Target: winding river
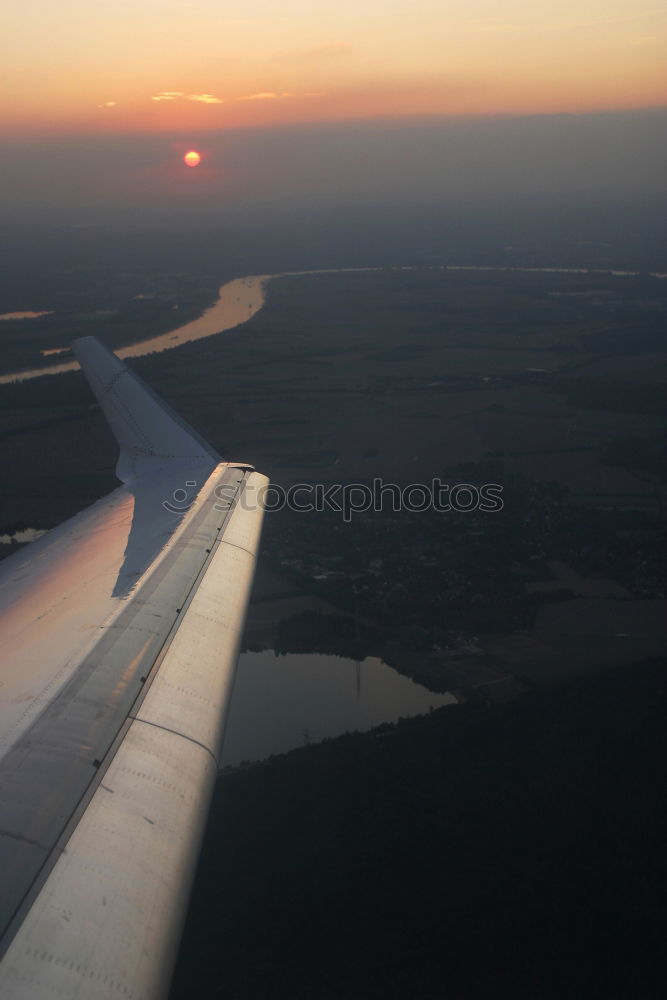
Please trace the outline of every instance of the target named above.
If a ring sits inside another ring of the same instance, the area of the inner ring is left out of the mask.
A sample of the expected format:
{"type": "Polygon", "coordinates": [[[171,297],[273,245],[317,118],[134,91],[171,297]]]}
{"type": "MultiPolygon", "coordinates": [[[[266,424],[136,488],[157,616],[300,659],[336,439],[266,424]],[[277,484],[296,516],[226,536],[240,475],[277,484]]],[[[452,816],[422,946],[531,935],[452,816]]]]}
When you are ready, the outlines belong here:
{"type": "MultiPolygon", "coordinates": [[[[164,334],[117,349],[115,353],[121,358],[136,357],[159,352],[232,329],[246,322],[264,306],[267,283],[274,278],[314,274],[381,271],[387,268],[370,267],[316,269],[247,276],[233,279],[220,287],[217,301],[198,318],[164,334]]],[[[620,278],[638,276],[642,272],[585,268],[459,265],[433,265],[427,269],[433,271],[513,272],[555,274],[604,274],[620,278]]],[[[74,359],[56,364],[0,375],[0,384],[16,383],[46,375],[54,375],[78,369],[79,365],[74,359]]],[[[413,266],[397,266],[388,270],[399,272],[424,269],[413,266]]],[[[646,276],[658,279],[667,279],[666,273],[651,272],[646,276]]],[[[46,353],[56,353],[67,348],[59,348],[46,353]]],[[[15,319],[20,314],[4,314],[15,319]]],[[[25,313],[25,317],[39,314],[25,313]]]]}
{"type": "MultiPolygon", "coordinates": [[[[234,328],[249,319],[263,306],[265,298],[265,283],[272,275],[258,275],[235,279],[225,284],[220,288],[217,301],[198,318],[167,333],[118,349],[115,353],[122,358],[135,357],[161,351],[234,328]]],[[[7,374],[0,376],[0,384],[19,382],[45,375],[53,375],[78,369],[79,365],[74,359],[56,364],[7,374]]]]}
{"type": "MultiPolygon", "coordinates": [[[[171,331],[115,350],[118,357],[123,358],[137,357],[159,352],[230,330],[246,322],[264,306],[266,284],[270,279],[292,275],[302,275],[326,273],[343,273],[349,271],[379,271],[377,267],[309,270],[250,276],[233,279],[220,287],[217,301],[199,317],[171,331]]],[[[54,375],[79,369],[78,361],[69,360],[59,363],[0,375],[0,384],[16,383],[47,375],[54,375]]],[[[5,314],[7,318],[28,318],[49,313],[5,314]]],[[[58,348],[44,353],[55,354],[68,349],[58,348]]]]}

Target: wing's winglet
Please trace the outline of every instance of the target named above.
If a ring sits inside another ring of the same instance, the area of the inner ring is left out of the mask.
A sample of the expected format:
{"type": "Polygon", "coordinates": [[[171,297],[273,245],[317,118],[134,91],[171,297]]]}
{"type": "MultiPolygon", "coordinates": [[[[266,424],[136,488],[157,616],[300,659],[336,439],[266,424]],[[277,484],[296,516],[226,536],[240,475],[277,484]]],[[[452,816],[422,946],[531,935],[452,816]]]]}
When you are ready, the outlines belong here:
{"type": "Polygon", "coordinates": [[[72,348],[110,426],[120,446],[120,454],[116,468],[118,478],[125,482],[143,473],[176,461],[219,462],[221,457],[184,421],[114,354],[94,337],[84,337],[73,342],[72,348]]]}

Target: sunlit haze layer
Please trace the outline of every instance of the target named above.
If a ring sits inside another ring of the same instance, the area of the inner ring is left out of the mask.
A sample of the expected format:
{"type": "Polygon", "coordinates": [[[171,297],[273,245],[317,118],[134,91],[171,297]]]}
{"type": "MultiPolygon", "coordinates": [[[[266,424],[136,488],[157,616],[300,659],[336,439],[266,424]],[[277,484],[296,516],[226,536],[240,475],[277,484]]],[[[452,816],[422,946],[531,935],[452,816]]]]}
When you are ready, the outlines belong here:
{"type": "MultiPolygon", "coordinates": [[[[438,252],[473,222],[487,227],[486,238],[512,243],[513,219],[547,218],[536,238],[542,243],[554,222],[601,205],[605,218],[636,237],[639,210],[649,222],[659,217],[667,192],[667,9],[660,2],[636,7],[627,0],[589,0],[587,4],[484,0],[469,5],[447,0],[328,0],[314,5],[303,0],[259,0],[248,9],[220,0],[118,0],[91,4],[78,0],[34,0],[29,17],[20,5],[8,8],[4,21],[3,181],[0,190],[0,219],[11,226],[2,236],[16,263],[17,239],[31,239],[26,227],[161,226],[179,232],[227,225],[224,249],[238,259],[253,227],[263,234],[252,247],[266,248],[268,234],[306,225],[314,235],[300,240],[305,252],[295,259],[252,261],[250,269],[311,266],[310,245],[329,243],[345,218],[350,241],[372,230],[384,246],[379,226],[394,225],[401,258],[410,239],[425,252],[436,243],[438,252]],[[438,241],[428,238],[436,218],[440,227],[438,241]],[[621,222],[621,207],[633,226],[621,222]]],[[[609,240],[609,235],[578,225],[574,240],[609,240]]],[[[348,261],[343,252],[320,263],[348,261]]],[[[32,263],[40,243],[32,238],[32,263]]]]}
{"type": "Polygon", "coordinates": [[[667,11],[663,3],[648,1],[638,6],[627,0],[565,0],[559,4],[538,0],[482,0],[468,5],[452,0],[348,0],[259,0],[246,7],[223,0],[101,0],[36,0],[29,7],[9,5],[3,17],[3,127],[18,130],[203,130],[224,127],[416,114],[529,113],[663,106],[667,101],[667,11]]]}

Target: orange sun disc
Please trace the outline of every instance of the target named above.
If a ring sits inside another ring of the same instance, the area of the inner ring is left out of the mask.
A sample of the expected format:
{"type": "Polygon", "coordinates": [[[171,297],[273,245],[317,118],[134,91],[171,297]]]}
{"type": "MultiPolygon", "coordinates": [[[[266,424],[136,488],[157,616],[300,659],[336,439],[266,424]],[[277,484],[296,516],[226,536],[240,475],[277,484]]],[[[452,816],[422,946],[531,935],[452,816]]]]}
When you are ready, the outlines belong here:
{"type": "Polygon", "coordinates": [[[195,167],[199,165],[201,161],[201,157],[199,153],[193,150],[186,153],[184,157],[184,161],[187,166],[191,167],[195,167]]]}

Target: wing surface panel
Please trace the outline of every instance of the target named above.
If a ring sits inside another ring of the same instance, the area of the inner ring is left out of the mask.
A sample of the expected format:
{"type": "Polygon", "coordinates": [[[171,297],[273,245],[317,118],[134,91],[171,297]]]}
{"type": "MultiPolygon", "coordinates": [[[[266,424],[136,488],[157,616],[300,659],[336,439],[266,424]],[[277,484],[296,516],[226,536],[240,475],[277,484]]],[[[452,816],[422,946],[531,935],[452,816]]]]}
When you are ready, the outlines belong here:
{"type": "MultiPolygon", "coordinates": [[[[101,1000],[122,994],[145,999],[162,996],[169,982],[203,830],[205,810],[217,771],[225,715],[234,675],[240,638],[238,622],[244,618],[253,572],[255,553],[224,541],[224,536],[216,546],[140,706],[130,713],[129,728],[108,763],[82,816],[8,948],[0,969],[0,994],[8,1000],[28,1000],[48,984],[49,995],[72,997],[83,984],[86,998],[101,1000]]],[[[237,504],[230,520],[241,534],[257,534],[251,527],[247,533],[241,521],[261,521],[261,508],[246,510],[237,504]]],[[[260,486],[267,481],[253,473],[253,485],[260,486]]]]}
{"type": "Polygon", "coordinates": [[[226,469],[208,485],[208,495],[202,500],[188,525],[180,532],[130,600],[120,602],[116,616],[94,630],[97,640],[56,696],[48,701],[42,712],[0,760],[0,871],[4,872],[0,911],[0,935],[6,930],[33,883],[47,863],[64,829],[95,776],[96,769],[104,758],[140,694],[156,660],[171,636],[180,613],[230,514],[228,510],[219,511],[215,494],[218,479],[237,494],[247,472],[226,469]]]}
{"type": "Polygon", "coordinates": [[[118,470],[126,484],[0,567],[0,620],[6,657],[0,677],[0,948],[0,995],[5,998],[130,996],[156,998],[167,989],[220,750],[262,521],[261,493],[268,481],[245,466],[225,463],[106,349],[87,339],[75,348],[122,449],[118,470]]]}

